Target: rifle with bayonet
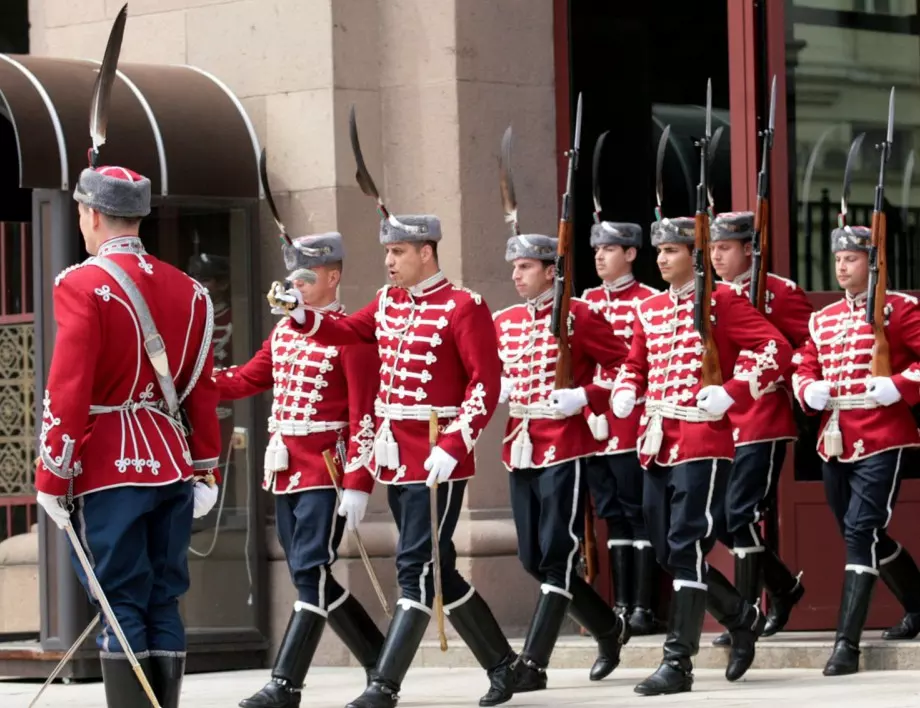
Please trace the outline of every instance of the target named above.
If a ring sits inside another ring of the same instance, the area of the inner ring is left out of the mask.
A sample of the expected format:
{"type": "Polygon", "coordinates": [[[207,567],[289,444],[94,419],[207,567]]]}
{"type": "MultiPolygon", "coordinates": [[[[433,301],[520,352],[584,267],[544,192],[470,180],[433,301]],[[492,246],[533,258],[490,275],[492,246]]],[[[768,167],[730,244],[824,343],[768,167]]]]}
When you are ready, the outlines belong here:
{"type": "Polygon", "coordinates": [[[712,92],[710,79],[707,83],[705,134],[695,144],[700,150],[700,181],[697,187],[697,206],[695,218],[694,271],[695,292],[694,317],[695,328],[701,339],[703,349],[701,379],[703,386],[721,384],[722,380],[717,347],[712,336],[710,315],[712,284],[712,270],[710,250],[710,214],[708,208],[709,162],[709,151],[712,134],[712,92]]]}
{"type": "Polygon", "coordinates": [[[577,104],[573,146],[566,154],[568,162],[566,190],[562,197],[561,213],[558,230],[558,241],[555,268],[554,297],[551,322],[551,332],[556,339],[558,349],[555,376],[555,389],[568,388],[571,384],[571,354],[568,342],[568,324],[573,275],[573,230],[572,197],[574,185],[574,174],[577,168],[581,133],[582,105],[582,97],[579,93],[577,104]]]}
{"type": "Polygon", "coordinates": [[[884,188],[886,164],[890,156],[893,140],[895,87],[892,87],[890,94],[886,139],[875,147],[881,152],[878,183],[875,189],[874,208],[871,225],[871,243],[869,253],[869,278],[866,311],[867,323],[872,326],[875,339],[872,352],[872,375],[888,377],[892,375],[889,346],[885,332],[885,310],[887,285],[887,222],[884,210],[884,188]]]}
{"type": "Polygon", "coordinates": [[[775,125],[776,89],[776,78],[774,74],[772,83],[768,122],[767,127],[759,133],[762,138],[762,157],[757,183],[757,196],[754,221],[754,231],[752,241],[752,266],[750,292],[749,296],[752,304],[763,313],[765,309],[767,276],[768,272],[770,235],[769,230],[769,157],[773,146],[775,125]]]}

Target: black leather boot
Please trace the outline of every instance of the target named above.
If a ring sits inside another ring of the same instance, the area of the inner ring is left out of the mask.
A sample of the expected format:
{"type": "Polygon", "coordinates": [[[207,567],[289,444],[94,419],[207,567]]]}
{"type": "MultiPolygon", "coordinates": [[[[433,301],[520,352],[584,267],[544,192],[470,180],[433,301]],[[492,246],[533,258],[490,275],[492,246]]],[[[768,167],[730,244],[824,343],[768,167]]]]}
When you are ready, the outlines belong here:
{"type": "Polygon", "coordinates": [[[625,617],[615,613],[590,585],[579,577],[574,576],[569,587],[573,596],[568,611],[569,615],[593,636],[598,645],[598,656],[589,674],[590,681],[599,681],[609,675],[619,664],[622,646],[627,643],[630,637],[629,627],[625,617]]]}
{"type": "Polygon", "coordinates": [[[347,704],[347,708],[394,708],[398,701],[398,692],[421,642],[431,617],[429,613],[421,609],[413,603],[401,601],[397,606],[376,666],[371,673],[372,681],[361,696],[347,704]]]}
{"type": "Polygon", "coordinates": [[[623,615],[628,616],[633,604],[634,572],[633,574],[634,563],[632,541],[627,545],[616,545],[608,547],[608,551],[614,594],[614,606],[618,613],[623,615]]]}
{"type": "Polygon", "coordinates": [[[896,598],[903,606],[906,613],[898,624],[884,631],[881,636],[886,640],[910,640],[916,638],[920,632],[920,572],[907,550],[901,547],[895,558],[880,567],[880,576],[896,598]]]}
{"type": "Polygon", "coordinates": [[[867,572],[858,573],[852,570],[846,570],[837,629],[835,646],[823,671],[824,676],[835,676],[852,674],[858,672],[859,658],[859,645],[861,634],[867,618],[873,590],[877,576],[867,572]]]}
{"type": "Polygon", "coordinates": [[[185,657],[171,656],[155,656],[150,657],[151,667],[151,673],[148,677],[161,708],[178,708],[186,661],[185,657]]]}
{"type": "Polygon", "coordinates": [[[734,586],[716,569],[710,566],[708,570],[708,579],[707,608],[714,618],[729,630],[731,637],[731,648],[725,674],[728,681],[735,681],[742,677],[753,663],[757,639],[764,628],[765,618],[757,605],[753,605],[746,601],[734,586]]]}
{"type": "MultiPolygon", "coordinates": [[[[735,587],[740,595],[748,604],[753,605],[761,599],[762,591],[762,569],[764,552],[750,553],[742,552],[734,555],[735,587]]],[[[712,642],[713,646],[722,646],[727,647],[731,646],[731,632],[725,631],[712,642]]]]}
{"type": "Polygon", "coordinates": [[[537,673],[538,677],[531,677],[530,682],[542,682],[544,689],[546,684],[545,672],[549,662],[571,599],[548,585],[542,585],[538,601],[525,640],[523,649],[519,658],[520,667],[519,671],[537,673]]]}
{"type": "Polygon", "coordinates": [[[634,692],[644,695],[654,695],[673,694],[690,691],[693,683],[692,668],[692,657],[699,652],[699,643],[706,611],[707,593],[702,589],[687,587],[681,587],[672,594],[667,637],[665,641],[662,662],[654,673],[635,687],[634,692]]]}
{"type": "Polygon", "coordinates": [[[769,596],[770,606],[764,631],[762,637],[772,636],[783,629],[786,625],[793,609],[804,596],[804,588],[799,577],[793,575],[773,550],[767,549],[763,554],[763,574],[764,584],[769,596]]]}
{"type": "Polygon", "coordinates": [[[240,708],[297,708],[301,701],[301,692],[304,680],[320,640],[326,621],[323,616],[307,608],[293,610],[272,671],[272,680],[257,693],[239,703],[240,708]]]}
{"type": "Polygon", "coordinates": [[[494,706],[507,702],[515,692],[515,662],[517,658],[487,603],[477,592],[473,591],[469,599],[449,610],[447,618],[479,663],[487,672],[490,682],[490,689],[479,701],[479,706],[494,706]]]}
{"type": "MultiPolygon", "coordinates": [[[[129,706],[149,706],[150,702],[127,657],[122,659],[101,659],[101,665],[105,691],[107,708],[125,708],[129,706]]],[[[138,660],[140,665],[149,683],[152,679],[152,666],[150,658],[146,657],[138,660]]]]}
{"type": "Polygon", "coordinates": [[[328,613],[327,623],[351,653],[365,669],[369,686],[371,672],[376,664],[384,643],[384,636],[358,600],[350,592],[341,603],[328,613]]]}
{"type": "Polygon", "coordinates": [[[642,636],[654,634],[659,630],[659,623],[652,608],[655,588],[658,581],[658,566],[655,556],[654,550],[651,546],[633,547],[634,561],[634,597],[633,608],[628,620],[631,636],[642,636]]]}

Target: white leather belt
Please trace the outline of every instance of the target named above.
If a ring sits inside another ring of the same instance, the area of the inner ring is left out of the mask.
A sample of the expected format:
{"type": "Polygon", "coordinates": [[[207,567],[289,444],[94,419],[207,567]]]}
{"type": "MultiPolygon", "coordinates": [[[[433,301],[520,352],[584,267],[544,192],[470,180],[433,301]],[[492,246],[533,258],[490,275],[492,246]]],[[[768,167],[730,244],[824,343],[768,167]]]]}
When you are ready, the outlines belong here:
{"type": "Polygon", "coordinates": [[[697,423],[702,422],[713,422],[721,420],[722,416],[712,414],[695,407],[685,406],[666,401],[646,401],[645,408],[646,415],[652,416],[657,415],[663,418],[678,420],[697,423]]]}
{"type": "Polygon", "coordinates": [[[843,395],[830,398],[825,408],[827,410],[851,410],[872,409],[880,407],[880,404],[863,394],[857,394],[853,395],[843,395]]]}
{"type": "Polygon", "coordinates": [[[526,418],[531,419],[545,419],[560,420],[568,417],[542,404],[529,404],[529,405],[514,403],[509,406],[509,414],[511,418],[522,419],[526,418]]]}
{"type": "Polygon", "coordinates": [[[273,418],[269,418],[268,427],[269,433],[278,433],[288,436],[304,436],[315,433],[334,431],[341,430],[347,427],[348,423],[337,421],[283,420],[285,421],[278,421],[273,418]]]}
{"type": "Polygon", "coordinates": [[[130,401],[116,406],[96,405],[90,405],[89,410],[89,415],[98,415],[117,412],[136,412],[140,410],[145,410],[162,414],[167,415],[164,403],[159,401],[146,401],[138,402],[130,401]]]}
{"type": "Polygon", "coordinates": [[[416,405],[392,404],[387,404],[377,399],[375,403],[375,415],[380,418],[392,420],[405,420],[428,421],[433,409],[437,414],[439,418],[453,418],[458,416],[460,412],[459,407],[447,406],[442,407],[420,404],[416,405]]]}

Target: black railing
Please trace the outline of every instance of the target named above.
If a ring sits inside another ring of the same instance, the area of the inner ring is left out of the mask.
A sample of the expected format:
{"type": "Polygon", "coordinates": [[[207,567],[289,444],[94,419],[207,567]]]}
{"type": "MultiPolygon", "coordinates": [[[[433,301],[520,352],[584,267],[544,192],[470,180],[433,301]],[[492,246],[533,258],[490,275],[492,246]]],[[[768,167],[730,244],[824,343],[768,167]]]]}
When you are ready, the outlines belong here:
{"type": "MultiPolygon", "coordinates": [[[[828,189],[822,189],[821,200],[799,205],[801,217],[797,235],[790,242],[793,279],[808,291],[826,291],[838,289],[834,272],[834,258],[831,249],[830,234],[837,225],[839,202],[831,202],[828,189]]],[[[887,230],[887,247],[889,287],[896,290],[915,290],[920,289],[917,267],[920,263],[920,227],[920,208],[901,209],[886,202],[887,230]]],[[[848,222],[852,225],[871,226],[873,204],[849,204],[848,222]]]]}

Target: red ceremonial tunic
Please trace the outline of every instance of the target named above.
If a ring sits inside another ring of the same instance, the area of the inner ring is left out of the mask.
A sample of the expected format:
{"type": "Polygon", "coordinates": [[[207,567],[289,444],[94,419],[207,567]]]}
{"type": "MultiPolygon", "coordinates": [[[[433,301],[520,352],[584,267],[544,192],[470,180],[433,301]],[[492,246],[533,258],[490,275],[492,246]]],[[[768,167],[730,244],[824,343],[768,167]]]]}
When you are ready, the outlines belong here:
{"type": "Polygon", "coordinates": [[[474,445],[494,412],[499,395],[501,366],[489,309],[479,294],[453,285],[440,272],[410,289],[386,285],[372,302],[354,314],[335,318],[308,311],[305,324],[298,328],[327,345],[344,345],[365,342],[376,342],[381,365],[375,411],[377,423],[373,457],[378,481],[399,484],[425,482],[429,473],[422,467],[429,454],[429,419],[433,409],[440,420],[437,445],[459,462],[449,479],[464,480],[475,475],[474,445]]]}
{"type": "MultiPolygon", "coordinates": [[[[733,427],[733,436],[737,447],[754,443],[796,439],[797,433],[789,381],[800,350],[809,338],[808,323],[813,309],[805,293],[795,282],[768,272],[766,288],[764,315],[781,333],[791,345],[794,351],[792,364],[787,371],[766,389],[762,397],[745,406],[735,404],[727,412],[733,427]]],[[[734,377],[741,378],[747,376],[756,363],[749,351],[741,351],[735,366],[734,377]]],[[[733,288],[746,298],[750,297],[751,272],[749,271],[732,283],[720,282],[720,287],[733,288]]]]}
{"type": "MultiPolygon", "coordinates": [[[[646,299],[639,305],[630,354],[616,381],[614,394],[627,388],[646,398],[646,408],[640,420],[639,451],[640,463],[647,468],[653,464],[670,466],[701,459],[734,459],[734,445],[731,423],[726,415],[717,416],[699,409],[696,404],[697,393],[701,390],[702,342],[694,326],[694,285],[692,281],[676,291],[672,289],[646,299]]],[[[710,313],[712,335],[717,348],[724,388],[736,405],[745,406],[760,396],[789,366],[792,355],[791,347],[777,329],[744,298],[731,288],[716,288],[712,293],[710,313]],[[731,378],[737,360],[742,350],[750,350],[756,363],[746,376],[731,378]]]]}
{"type": "MultiPolygon", "coordinates": [[[[509,401],[510,414],[506,427],[502,456],[506,469],[543,468],[593,454],[598,447],[584,414],[564,416],[550,408],[550,396],[555,388],[555,375],[558,353],[557,341],[550,331],[553,305],[553,290],[548,290],[533,301],[516,305],[494,313],[494,323],[505,376],[513,381],[509,401]]],[[[584,387],[590,411],[600,416],[609,408],[610,390],[591,382],[599,365],[613,377],[629,352],[623,340],[614,336],[601,316],[591,311],[586,302],[573,297],[570,301],[569,328],[569,345],[571,352],[572,388],[584,387]]]]}
{"type": "MultiPolygon", "coordinates": [[[[379,367],[375,347],[365,344],[339,346],[323,345],[292,326],[292,320],[286,317],[279,322],[256,355],[246,364],[218,371],[216,377],[222,400],[234,400],[273,390],[272,412],[268,424],[272,439],[267,452],[263,488],[278,494],[296,493],[307,489],[334,488],[322,453],[327,450],[333,454],[340,475],[343,467],[341,456],[345,452],[343,487],[371,493],[374,480],[369,469],[374,437],[374,401],[377,389],[376,371],[379,367]],[[284,445],[286,462],[277,462],[278,445],[284,445]]],[[[330,319],[344,316],[344,308],[337,302],[321,311],[330,319]]]]}
{"type": "MultiPolygon", "coordinates": [[[[593,311],[600,312],[611,326],[615,335],[622,338],[628,348],[631,344],[637,307],[641,301],[661,291],[638,282],[631,274],[612,282],[586,290],[582,297],[593,311]]],[[[617,418],[609,408],[604,414],[606,425],[589,414],[592,431],[599,443],[597,454],[606,455],[636,451],[639,422],[645,405],[638,401],[632,414],[624,419],[617,418]]],[[[597,367],[594,383],[612,391],[617,371],[611,375],[601,367],[597,367]]]]}
{"type": "Polygon", "coordinates": [[[52,292],[57,333],[44,401],[36,489],[57,496],[66,495],[72,479],[74,496],[121,486],[164,485],[217,471],[221,440],[217,415],[218,389],[212,377],[213,360],[210,346],[213,323],[208,291],[182,271],[146,253],[139,238],[121,237],[104,243],[97,256],[111,259],[127,273],[142,294],[164,343],[177,394],[190,424],[192,433],[187,437],[180,423],[167,414],[155,372],[145,351],[138,316],[121,287],[90,258],[59,273],[52,292]],[[202,367],[195,367],[203,348],[202,367]]]}
{"type": "Polygon", "coordinates": [[[817,413],[804,402],[804,390],[810,383],[822,380],[829,382],[831,399],[822,415],[822,424],[818,442],[818,453],[825,461],[836,456],[842,462],[854,462],[888,450],[920,445],[920,435],[910,409],[920,401],[920,307],[915,297],[897,292],[887,292],[885,308],[885,332],[889,344],[892,378],[903,399],[890,406],[882,406],[866,397],[866,383],[871,374],[872,352],[875,340],[873,330],[866,321],[866,295],[853,298],[848,295],[813,314],[809,323],[810,335],[793,378],[794,393],[804,411],[813,414],[817,413]],[[829,433],[832,440],[838,435],[843,447],[839,455],[827,449],[829,433]]]}

